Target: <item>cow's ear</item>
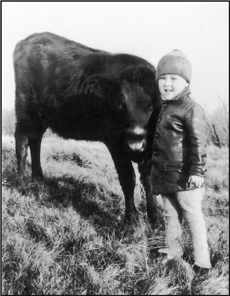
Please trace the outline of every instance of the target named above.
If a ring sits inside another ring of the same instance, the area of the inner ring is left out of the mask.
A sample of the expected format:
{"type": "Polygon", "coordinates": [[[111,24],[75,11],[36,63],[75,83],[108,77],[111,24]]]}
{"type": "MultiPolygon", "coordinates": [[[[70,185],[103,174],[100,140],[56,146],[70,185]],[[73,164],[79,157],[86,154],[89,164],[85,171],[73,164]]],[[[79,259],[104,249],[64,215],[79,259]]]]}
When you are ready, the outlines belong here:
{"type": "Polygon", "coordinates": [[[82,86],[82,93],[84,93],[86,95],[95,95],[98,97],[106,97],[112,91],[113,85],[112,81],[106,78],[99,75],[96,75],[89,77],[82,86]]]}

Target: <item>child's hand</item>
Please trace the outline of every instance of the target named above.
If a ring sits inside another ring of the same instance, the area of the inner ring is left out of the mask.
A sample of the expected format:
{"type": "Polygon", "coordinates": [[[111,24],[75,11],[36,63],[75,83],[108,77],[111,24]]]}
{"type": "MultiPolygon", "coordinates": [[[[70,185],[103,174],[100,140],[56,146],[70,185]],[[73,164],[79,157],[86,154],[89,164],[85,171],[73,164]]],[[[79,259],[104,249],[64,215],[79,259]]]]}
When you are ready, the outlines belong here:
{"type": "Polygon", "coordinates": [[[188,183],[192,183],[196,186],[194,187],[199,187],[197,188],[201,187],[204,182],[204,179],[205,178],[194,175],[191,175],[188,180],[188,183]]]}

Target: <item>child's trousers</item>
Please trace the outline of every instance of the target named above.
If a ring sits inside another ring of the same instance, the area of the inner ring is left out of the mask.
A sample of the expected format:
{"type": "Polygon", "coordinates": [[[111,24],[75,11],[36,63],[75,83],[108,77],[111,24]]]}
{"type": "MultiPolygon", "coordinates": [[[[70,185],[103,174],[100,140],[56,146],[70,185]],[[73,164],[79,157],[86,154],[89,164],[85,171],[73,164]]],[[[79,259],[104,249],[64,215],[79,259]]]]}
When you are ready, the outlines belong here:
{"type": "Polygon", "coordinates": [[[211,268],[209,249],[208,250],[206,227],[202,210],[202,203],[204,188],[197,188],[197,189],[173,193],[165,195],[162,195],[163,203],[163,210],[165,222],[165,241],[166,247],[171,257],[180,257],[183,253],[181,244],[182,224],[182,217],[187,222],[190,233],[191,240],[193,245],[195,264],[196,265],[203,268],[211,268]]]}

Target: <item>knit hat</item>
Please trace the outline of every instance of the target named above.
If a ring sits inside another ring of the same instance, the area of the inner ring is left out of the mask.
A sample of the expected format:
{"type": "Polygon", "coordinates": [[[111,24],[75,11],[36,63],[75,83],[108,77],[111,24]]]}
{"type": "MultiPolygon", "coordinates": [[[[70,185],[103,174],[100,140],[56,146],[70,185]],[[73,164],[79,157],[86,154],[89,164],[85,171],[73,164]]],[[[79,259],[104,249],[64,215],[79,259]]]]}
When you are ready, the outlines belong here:
{"type": "Polygon", "coordinates": [[[175,74],[180,76],[185,79],[188,83],[190,83],[192,74],[192,68],[190,63],[187,57],[179,50],[176,49],[172,51],[163,56],[158,63],[156,71],[156,80],[157,82],[161,75],[168,74],[175,74]]]}

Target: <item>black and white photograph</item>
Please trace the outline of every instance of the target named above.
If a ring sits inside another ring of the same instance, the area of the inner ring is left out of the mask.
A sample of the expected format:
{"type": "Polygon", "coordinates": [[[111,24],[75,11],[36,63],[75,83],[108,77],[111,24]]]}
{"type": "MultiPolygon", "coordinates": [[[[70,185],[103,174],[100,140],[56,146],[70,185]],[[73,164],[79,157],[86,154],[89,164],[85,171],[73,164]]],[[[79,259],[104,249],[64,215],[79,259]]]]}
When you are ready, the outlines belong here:
{"type": "Polygon", "coordinates": [[[228,2],[3,2],[1,3],[2,25],[2,288],[1,295],[229,295],[229,7],[228,2]]]}

